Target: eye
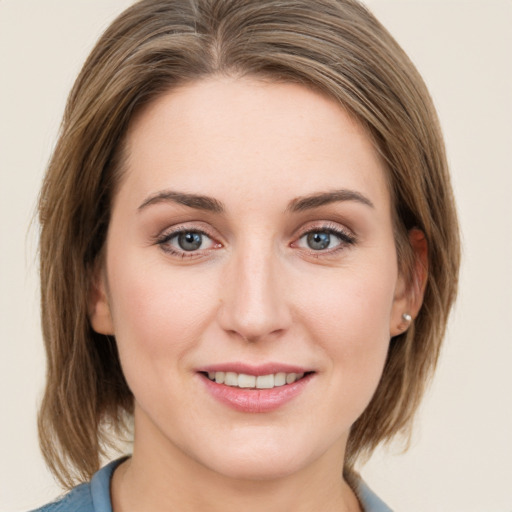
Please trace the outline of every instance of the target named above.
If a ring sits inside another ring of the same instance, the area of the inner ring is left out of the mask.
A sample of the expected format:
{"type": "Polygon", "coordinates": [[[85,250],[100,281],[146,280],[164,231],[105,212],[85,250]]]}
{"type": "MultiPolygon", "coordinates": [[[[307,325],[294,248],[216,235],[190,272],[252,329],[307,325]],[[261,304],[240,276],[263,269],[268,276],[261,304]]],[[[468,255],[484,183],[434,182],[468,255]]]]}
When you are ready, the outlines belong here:
{"type": "Polygon", "coordinates": [[[355,243],[355,237],[339,228],[332,228],[330,227],[311,230],[302,235],[295,244],[297,247],[310,250],[316,252],[335,250],[355,243]]]}
{"type": "Polygon", "coordinates": [[[203,234],[198,232],[183,232],[175,236],[176,241],[180,248],[186,251],[194,251],[200,249],[203,242],[203,234]]]}
{"type": "Polygon", "coordinates": [[[164,251],[177,255],[186,256],[191,256],[197,251],[201,251],[211,249],[221,245],[217,243],[204,232],[196,230],[182,230],[180,231],[175,231],[169,234],[164,235],[158,242],[164,251]]]}
{"type": "Polygon", "coordinates": [[[308,247],[314,250],[323,250],[328,248],[331,244],[331,234],[324,232],[315,232],[305,235],[308,247]]]}

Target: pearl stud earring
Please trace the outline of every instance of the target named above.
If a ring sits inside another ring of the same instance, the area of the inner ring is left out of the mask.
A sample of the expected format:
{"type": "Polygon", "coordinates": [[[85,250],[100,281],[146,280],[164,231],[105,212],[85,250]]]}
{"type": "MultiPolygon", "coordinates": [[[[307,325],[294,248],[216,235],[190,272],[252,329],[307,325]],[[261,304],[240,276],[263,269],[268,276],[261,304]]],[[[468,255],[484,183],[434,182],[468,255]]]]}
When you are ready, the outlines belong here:
{"type": "Polygon", "coordinates": [[[402,315],[402,319],[406,322],[409,323],[413,320],[412,319],[411,315],[407,313],[403,313],[402,315]]]}

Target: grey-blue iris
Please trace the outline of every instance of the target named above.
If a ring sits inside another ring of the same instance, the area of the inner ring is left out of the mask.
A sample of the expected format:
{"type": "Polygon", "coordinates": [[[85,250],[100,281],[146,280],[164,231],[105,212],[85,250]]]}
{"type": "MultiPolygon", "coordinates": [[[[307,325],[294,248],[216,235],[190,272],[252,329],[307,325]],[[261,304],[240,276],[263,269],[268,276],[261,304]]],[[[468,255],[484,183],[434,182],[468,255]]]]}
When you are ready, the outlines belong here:
{"type": "Polygon", "coordinates": [[[316,232],[307,234],[307,242],[309,247],[314,250],[321,250],[325,249],[329,246],[330,242],[330,234],[323,232],[316,232]]]}
{"type": "Polygon", "coordinates": [[[202,243],[202,237],[201,233],[193,232],[186,232],[178,235],[178,243],[181,249],[187,251],[191,251],[199,249],[202,243]]]}

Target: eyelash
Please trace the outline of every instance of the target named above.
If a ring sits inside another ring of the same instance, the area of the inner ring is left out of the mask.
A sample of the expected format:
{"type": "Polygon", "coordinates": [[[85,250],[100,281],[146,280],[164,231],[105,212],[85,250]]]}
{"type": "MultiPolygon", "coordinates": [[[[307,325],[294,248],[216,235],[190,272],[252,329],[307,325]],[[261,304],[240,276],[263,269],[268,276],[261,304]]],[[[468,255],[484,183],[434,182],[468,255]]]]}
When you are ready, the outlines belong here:
{"type": "MultiPolygon", "coordinates": [[[[323,233],[333,235],[339,239],[339,244],[333,248],[317,250],[313,249],[301,248],[310,255],[317,257],[332,255],[357,243],[356,237],[350,232],[341,228],[337,225],[329,224],[325,224],[320,226],[311,227],[303,230],[297,238],[289,245],[296,248],[296,244],[306,236],[313,233],[323,233]]],[[[195,228],[176,227],[172,232],[168,232],[156,237],[154,243],[160,246],[163,251],[172,256],[178,257],[182,259],[198,257],[202,256],[202,252],[210,249],[200,249],[191,251],[177,250],[168,243],[182,234],[191,233],[198,234],[211,240],[215,248],[219,248],[223,245],[215,241],[213,236],[204,230],[195,228]]]]}

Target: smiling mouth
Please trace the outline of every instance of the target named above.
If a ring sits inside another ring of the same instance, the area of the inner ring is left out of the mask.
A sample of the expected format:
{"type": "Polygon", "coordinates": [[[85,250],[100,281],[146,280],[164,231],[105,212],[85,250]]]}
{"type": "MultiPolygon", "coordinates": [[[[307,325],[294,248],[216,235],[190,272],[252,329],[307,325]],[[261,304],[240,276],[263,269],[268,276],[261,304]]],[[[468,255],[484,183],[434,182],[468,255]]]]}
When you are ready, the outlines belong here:
{"type": "Polygon", "coordinates": [[[213,382],[227,386],[236,388],[260,390],[261,389],[272,389],[276,387],[280,387],[292,384],[302,379],[313,372],[297,373],[288,373],[282,372],[271,374],[255,376],[242,373],[217,371],[215,372],[200,372],[213,382]]]}

